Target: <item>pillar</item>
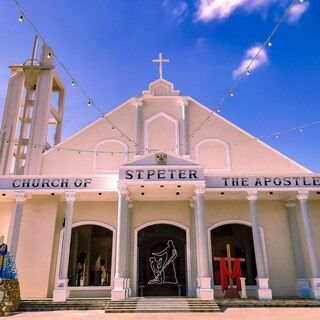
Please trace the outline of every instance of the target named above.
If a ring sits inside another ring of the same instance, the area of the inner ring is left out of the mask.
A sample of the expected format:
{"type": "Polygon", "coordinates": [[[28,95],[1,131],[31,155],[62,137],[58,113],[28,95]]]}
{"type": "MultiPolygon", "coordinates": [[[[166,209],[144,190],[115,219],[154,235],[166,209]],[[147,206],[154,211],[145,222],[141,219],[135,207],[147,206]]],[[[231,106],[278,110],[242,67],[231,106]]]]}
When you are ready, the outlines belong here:
{"type": "Polygon", "coordinates": [[[194,196],[189,200],[190,216],[190,235],[191,239],[190,243],[191,259],[191,266],[192,292],[189,293],[189,295],[194,296],[196,296],[197,280],[197,272],[198,268],[197,263],[197,258],[196,237],[196,228],[195,207],[195,196],[194,196]]]}
{"type": "Polygon", "coordinates": [[[208,247],[207,226],[205,216],[205,203],[204,199],[205,189],[205,182],[200,182],[195,185],[194,191],[195,193],[195,218],[196,222],[195,225],[197,261],[197,297],[201,300],[213,300],[214,294],[212,287],[212,282],[211,278],[209,274],[209,256],[208,247]]]}
{"type": "Polygon", "coordinates": [[[127,239],[128,217],[128,189],[125,183],[120,182],[118,186],[118,205],[117,226],[116,249],[115,274],[113,288],[111,292],[111,300],[126,300],[128,293],[128,280],[126,276],[126,271],[127,249],[127,239]]]}
{"type": "Polygon", "coordinates": [[[182,124],[183,152],[183,156],[190,157],[189,135],[189,99],[185,98],[181,98],[180,100],[180,104],[182,109],[182,124]]]}
{"type": "Polygon", "coordinates": [[[14,258],[15,259],[16,259],[20,230],[23,209],[26,198],[25,192],[23,191],[18,191],[14,193],[15,199],[15,205],[13,214],[11,218],[8,236],[7,245],[8,243],[8,248],[14,258]]]}
{"type": "Polygon", "coordinates": [[[7,175],[10,173],[13,159],[13,151],[15,143],[15,134],[17,126],[19,115],[24,85],[25,78],[24,74],[22,70],[14,71],[12,70],[13,73],[10,78],[8,86],[3,115],[0,133],[1,140],[0,143],[0,174],[7,175]]]}
{"type": "Polygon", "coordinates": [[[292,247],[295,264],[297,280],[297,296],[307,298],[310,294],[308,279],[306,278],[306,274],[302,248],[301,243],[301,238],[298,226],[296,212],[295,208],[296,204],[294,201],[286,201],[285,205],[287,209],[287,214],[290,232],[292,247]]]}
{"type": "Polygon", "coordinates": [[[62,244],[60,264],[59,274],[59,278],[56,284],[53,294],[53,301],[65,301],[69,298],[68,279],[68,272],[69,260],[72,229],[73,214],[74,208],[74,204],[76,197],[76,193],[73,191],[67,191],[65,194],[67,204],[66,205],[65,221],[64,226],[64,230],[62,244]]]}
{"type": "Polygon", "coordinates": [[[300,190],[297,195],[297,197],[300,203],[300,212],[302,220],[303,227],[304,233],[304,238],[307,248],[307,252],[311,273],[311,278],[309,279],[310,283],[311,291],[311,297],[315,299],[320,300],[320,276],[319,267],[317,259],[313,234],[309,216],[308,197],[308,191],[300,190]]]}
{"type": "Polygon", "coordinates": [[[256,262],[257,272],[257,280],[256,278],[258,289],[258,296],[259,300],[272,300],[272,291],[269,287],[269,278],[265,267],[266,265],[264,257],[262,241],[257,210],[257,191],[247,192],[247,198],[249,202],[251,220],[252,226],[252,230],[254,249],[256,262]]]}
{"type": "Polygon", "coordinates": [[[131,198],[127,196],[128,209],[127,226],[127,230],[126,237],[127,235],[126,242],[126,258],[125,262],[126,268],[125,272],[126,282],[126,294],[127,298],[131,297],[131,273],[132,267],[131,269],[132,263],[132,251],[133,253],[132,246],[132,220],[133,208],[134,206],[131,198]]]}
{"type": "Polygon", "coordinates": [[[144,100],[136,98],[138,99],[135,99],[136,117],[135,128],[135,144],[136,142],[135,149],[135,156],[139,156],[141,155],[142,143],[142,111],[143,101],[144,100]]]}
{"type": "Polygon", "coordinates": [[[40,61],[42,68],[39,74],[37,82],[37,86],[35,102],[30,130],[30,136],[29,141],[31,148],[28,150],[24,174],[40,174],[41,162],[43,150],[42,146],[46,145],[47,140],[48,118],[51,105],[51,99],[54,70],[54,57],[53,50],[44,45],[42,49],[40,61]],[[50,52],[51,57],[47,57],[50,52]]]}

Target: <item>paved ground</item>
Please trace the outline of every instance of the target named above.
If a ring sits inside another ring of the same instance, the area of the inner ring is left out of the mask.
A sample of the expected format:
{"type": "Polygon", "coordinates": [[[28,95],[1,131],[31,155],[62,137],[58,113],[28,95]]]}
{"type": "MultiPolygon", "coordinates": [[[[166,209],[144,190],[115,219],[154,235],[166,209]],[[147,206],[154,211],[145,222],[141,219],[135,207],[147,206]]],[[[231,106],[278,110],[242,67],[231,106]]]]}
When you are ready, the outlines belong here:
{"type": "MultiPolygon", "coordinates": [[[[208,314],[192,313],[172,313],[168,314],[164,313],[158,314],[153,313],[151,314],[106,314],[102,311],[63,311],[22,313],[6,318],[8,320],[72,320],[76,319],[95,320],[160,320],[205,320],[209,319],[218,320],[282,320],[286,319],[295,320],[320,320],[320,308],[228,308],[225,312],[221,313],[208,314]]],[[[2,316],[0,319],[4,319],[2,316]]]]}

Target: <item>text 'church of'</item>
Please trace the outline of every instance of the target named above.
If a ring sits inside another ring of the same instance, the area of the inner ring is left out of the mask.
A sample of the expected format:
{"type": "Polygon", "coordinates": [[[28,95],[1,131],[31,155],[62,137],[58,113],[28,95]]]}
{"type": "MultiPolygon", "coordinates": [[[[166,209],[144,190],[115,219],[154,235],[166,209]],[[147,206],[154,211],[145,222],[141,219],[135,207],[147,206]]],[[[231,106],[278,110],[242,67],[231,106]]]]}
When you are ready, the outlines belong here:
{"type": "Polygon", "coordinates": [[[0,134],[0,235],[4,235],[9,250],[16,260],[22,298],[51,298],[55,301],[64,301],[70,297],[111,297],[114,301],[141,296],[182,296],[210,300],[223,295],[226,285],[235,286],[240,278],[246,296],[269,300],[275,297],[306,297],[320,299],[320,175],[316,174],[260,141],[189,96],[184,96],[162,77],[162,54],[157,60],[160,64],[160,77],[138,96],[132,98],[66,140],[61,141],[65,88],[54,67],[54,55],[52,50],[44,45],[39,60],[32,59],[21,65],[10,66],[11,71],[0,134]],[[211,112],[210,117],[196,134],[192,134],[211,112]],[[48,136],[54,137],[52,143],[48,143],[48,136]]]}

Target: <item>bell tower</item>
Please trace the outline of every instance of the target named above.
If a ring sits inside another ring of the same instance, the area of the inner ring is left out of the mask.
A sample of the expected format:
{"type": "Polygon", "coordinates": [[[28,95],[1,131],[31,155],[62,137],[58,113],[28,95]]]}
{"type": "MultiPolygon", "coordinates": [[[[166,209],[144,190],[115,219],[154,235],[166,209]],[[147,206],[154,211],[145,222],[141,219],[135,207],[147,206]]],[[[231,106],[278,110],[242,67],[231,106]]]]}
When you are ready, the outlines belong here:
{"type": "Polygon", "coordinates": [[[54,54],[53,49],[49,47],[43,42],[39,60],[37,56],[38,39],[36,35],[33,46],[32,57],[22,64],[10,66],[11,74],[8,85],[3,117],[0,132],[0,174],[6,175],[13,174],[19,175],[24,174],[40,174],[42,154],[52,146],[57,144],[61,141],[62,122],[64,110],[64,106],[65,88],[56,71],[54,65],[54,54]]]}

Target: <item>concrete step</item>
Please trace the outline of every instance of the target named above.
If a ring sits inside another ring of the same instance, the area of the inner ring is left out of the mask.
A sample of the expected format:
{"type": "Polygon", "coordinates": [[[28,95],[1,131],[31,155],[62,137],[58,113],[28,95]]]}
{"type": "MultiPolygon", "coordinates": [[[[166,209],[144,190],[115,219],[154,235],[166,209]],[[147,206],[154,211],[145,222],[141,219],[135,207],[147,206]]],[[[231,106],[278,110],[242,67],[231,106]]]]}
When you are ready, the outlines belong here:
{"type": "Polygon", "coordinates": [[[46,311],[52,311],[73,310],[105,310],[106,305],[109,299],[71,299],[64,302],[54,302],[51,300],[48,299],[44,300],[22,300],[18,310],[19,312],[46,311]]]}
{"type": "Polygon", "coordinates": [[[142,298],[138,299],[131,299],[124,301],[108,301],[105,311],[107,313],[168,313],[181,312],[219,312],[221,311],[218,305],[213,301],[202,301],[195,299],[180,299],[165,299],[161,298],[157,299],[149,299],[142,298]]]}

